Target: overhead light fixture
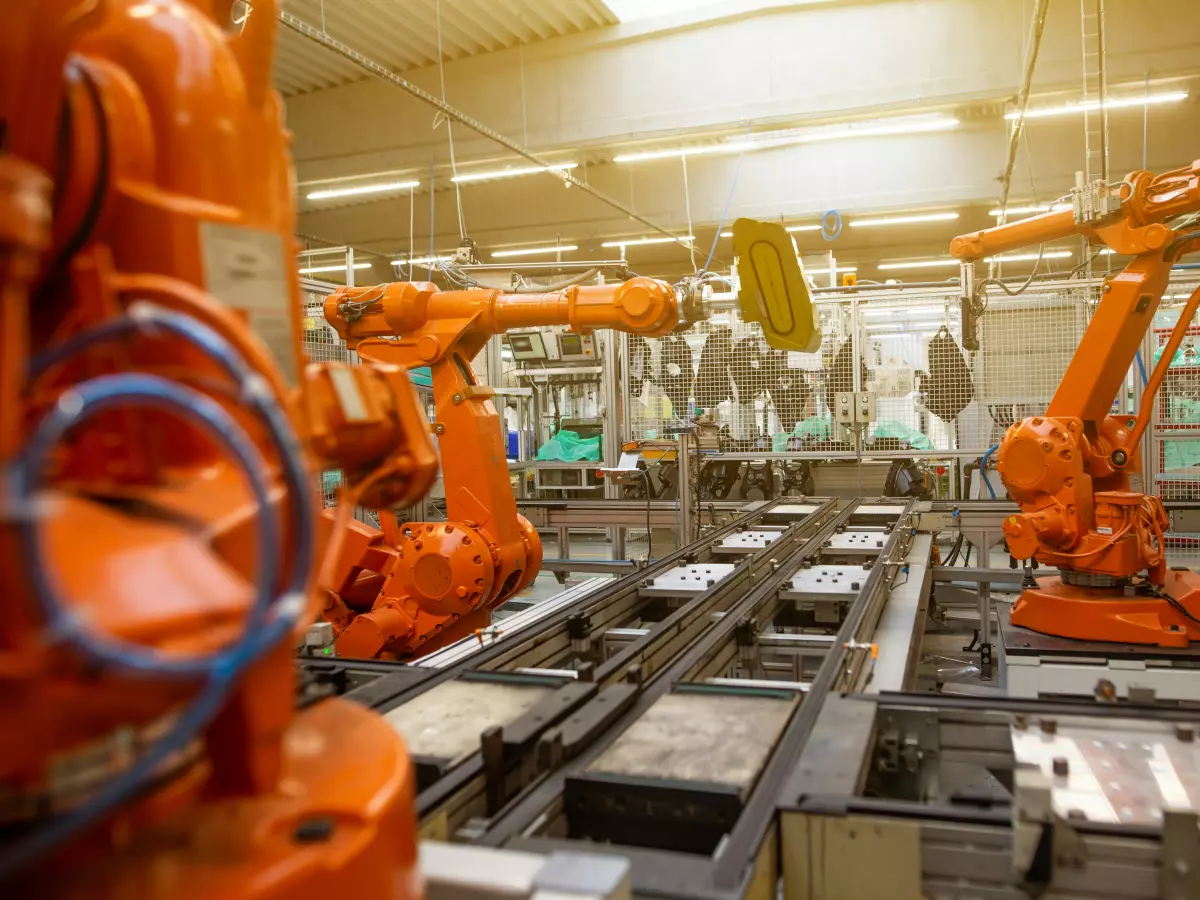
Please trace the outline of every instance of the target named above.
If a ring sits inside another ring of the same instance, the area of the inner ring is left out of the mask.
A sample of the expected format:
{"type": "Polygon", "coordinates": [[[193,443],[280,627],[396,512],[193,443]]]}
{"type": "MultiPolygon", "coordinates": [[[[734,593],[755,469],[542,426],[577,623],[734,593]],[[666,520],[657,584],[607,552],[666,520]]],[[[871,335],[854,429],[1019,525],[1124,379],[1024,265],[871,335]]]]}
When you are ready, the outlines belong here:
{"type": "Polygon", "coordinates": [[[398,259],[392,260],[392,265],[399,267],[412,266],[433,265],[445,262],[450,262],[455,260],[457,256],[451,255],[415,258],[407,260],[403,259],[398,259]]]}
{"type": "Polygon", "coordinates": [[[491,254],[493,258],[501,258],[518,257],[549,254],[547,253],[553,253],[574,251],[578,249],[577,245],[567,245],[535,247],[500,251],[496,251],[491,254]]]}
{"type": "Polygon", "coordinates": [[[601,244],[601,248],[619,248],[633,246],[659,244],[686,243],[690,243],[694,241],[694,237],[691,235],[675,238],[670,238],[666,237],[656,238],[649,238],[608,241],[601,244]]]}
{"type": "Polygon", "coordinates": [[[983,262],[994,263],[1021,262],[1035,261],[1039,259],[1063,259],[1073,257],[1073,252],[1068,250],[1061,251],[1047,251],[1041,254],[1035,253],[1011,254],[997,256],[985,258],[983,262]]]}
{"type": "MultiPolygon", "coordinates": [[[[299,269],[299,274],[304,275],[312,274],[327,273],[347,270],[346,264],[331,265],[303,268],[299,269]]],[[[354,270],[361,270],[371,268],[372,264],[368,262],[366,263],[356,263],[353,267],[354,270]]]]}
{"type": "Polygon", "coordinates": [[[421,182],[413,180],[412,181],[392,182],[381,183],[359,186],[314,191],[306,195],[307,200],[318,200],[399,191],[418,187],[421,182]]]}
{"type": "MultiPolygon", "coordinates": [[[[1142,107],[1177,102],[1187,99],[1189,95],[1187,91],[1170,91],[1158,93],[1107,99],[1102,107],[1107,110],[1142,107]]],[[[1101,109],[1100,101],[1087,101],[1070,103],[1058,106],[1030,110],[1026,110],[1025,117],[1027,119],[1096,111],[1101,109]]],[[[1014,120],[1020,118],[1020,112],[1012,112],[1005,115],[1005,120],[1014,120]]]]}
{"type": "MultiPolygon", "coordinates": [[[[1058,212],[1068,210],[1072,208],[1071,204],[1064,204],[1060,203],[1051,205],[1033,205],[1010,207],[1007,208],[1007,215],[1024,215],[1039,214],[1047,212],[1058,212]]],[[[994,209],[989,211],[989,215],[997,218],[1004,214],[1001,209],[994,209]]]]}
{"type": "Polygon", "coordinates": [[[928,305],[924,306],[907,307],[900,306],[885,308],[867,308],[862,310],[862,314],[865,318],[882,319],[899,316],[910,317],[927,317],[933,315],[940,316],[945,314],[946,308],[942,306],[933,306],[928,305]]]}
{"type": "Polygon", "coordinates": [[[959,218],[959,212],[941,212],[939,213],[920,214],[852,220],[848,223],[850,228],[885,226],[926,223],[930,222],[955,220],[959,218]]]}
{"type": "MultiPolygon", "coordinates": [[[[955,258],[946,257],[937,259],[904,261],[878,264],[877,269],[883,271],[909,269],[959,267],[962,261],[955,258]]],[[[983,262],[996,263],[1035,261],[1040,258],[1038,253],[1030,254],[1012,254],[985,258],[983,262]]],[[[1073,256],[1072,250],[1048,251],[1041,255],[1040,259],[1061,259],[1073,256]]]]}
{"type": "MultiPolygon", "coordinates": [[[[785,231],[789,233],[820,231],[823,227],[819,224],[808,224],[804,225],[785,226],[785,231]]],[[[731,238],[733,235],[733,231],[721,232],[721,238],[731,238]]]]}
{"type": "Polygon", "coordinates": [[[526,167],[460,174],[452,177],[451,181],[457,183],[465,183],[508,178],[542,173],[547,171],[562,172],[577,168],[579,163],[573,162],[567,162],[546,167],[526,167]]]}
{"type": "Polygon", "coordinates": [[[941,330],[930,327],[938,322],[915,322],[913,323],[878,323],[868,324],[864,330],[869,334],[904,336],[913,336],[928,337],[936,334],[941,330]]]}
{"type": "Polygon", "coordinates": [[[877,264],[877,269],[881,271],[949,267],[957,267],[961,264],[957,258],[942,258],[938,259],[917,260],[877,264]]]}
{"type": "Polygon", "coordinates": [[[761,133],[747,137],[730,137],[721,143],[645,151],[618,155],[613,158],[614,163],[624,163],[707,155],[725,155],[818,142],[950,130],[959,124],[958,119],[936,114],[891,118],[761,133]]]}

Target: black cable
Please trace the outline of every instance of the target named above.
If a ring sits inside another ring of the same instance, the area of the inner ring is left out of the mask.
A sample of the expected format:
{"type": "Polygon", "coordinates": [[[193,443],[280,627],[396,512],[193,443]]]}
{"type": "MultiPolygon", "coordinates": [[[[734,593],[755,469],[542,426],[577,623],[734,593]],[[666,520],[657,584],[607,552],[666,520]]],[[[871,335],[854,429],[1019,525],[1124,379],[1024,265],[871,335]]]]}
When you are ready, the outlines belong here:
{"type": "Polygon", "coordinates": [[[1200,619],[1193,615],[1180,603],[1176,599],[1165,592],[1150,585],[1147,585],[1150,595],[1164,600],[1178,612],[1189,620],[1196,624],[1200,624],[1200,619]]]}
{"type": "Polygon", "coordinates": [[[1200,624],[1200,620],[1187,611],[1176,599],[1170,596],[1165,593],[1159,592],[1158,596],[1165,600],[1181,614],[1194,623],[1200,624]]]}
{"type": "Polygon", "coordinates": [[[652,540],[651,517],[651,494],[648,469],[637,469],[643,478],[645,483],[646,501],[646,521],[648,546],[647,555],[647,564],[652,560],[652,540]]]}

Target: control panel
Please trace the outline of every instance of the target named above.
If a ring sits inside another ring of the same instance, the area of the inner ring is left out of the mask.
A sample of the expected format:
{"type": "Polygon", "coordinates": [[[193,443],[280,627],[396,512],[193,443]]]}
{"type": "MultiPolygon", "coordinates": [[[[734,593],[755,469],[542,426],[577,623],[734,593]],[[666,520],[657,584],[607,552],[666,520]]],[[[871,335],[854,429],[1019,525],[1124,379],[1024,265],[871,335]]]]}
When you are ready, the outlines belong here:
{"type": "Polygon", "coordinates": [[[513,359],[519,361],[555,361],[569,363],[594,362],[596,358],[595,340],[592,335],[584,335],[568,331],[560,332],[549,330],[513,332],[506,335],[506,340],[512,351],[513,359]]]}
{"type": "Polygon", "coordinates": [[[835,399],[835,418],[837,423],[846,425],[865,424],[876,421],[876,396],[874,391],[860,391],[858,392],[837,392],[835,399]]]}

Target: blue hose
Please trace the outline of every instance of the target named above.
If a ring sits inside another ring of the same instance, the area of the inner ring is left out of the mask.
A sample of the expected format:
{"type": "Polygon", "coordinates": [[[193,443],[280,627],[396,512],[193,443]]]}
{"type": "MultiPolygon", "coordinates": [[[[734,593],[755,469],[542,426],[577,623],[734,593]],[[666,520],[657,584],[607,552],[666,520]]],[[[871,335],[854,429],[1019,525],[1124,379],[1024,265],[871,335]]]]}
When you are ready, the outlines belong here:
{"type": "Polygon", "coordinates": [[[998,498],[991,484],[987,474],[987,463],[991,456],[998,448],[998,443],[988,449],[981,458],[980,463],[980,471],[982,479],[993,501],[998,498]]]}
{"type": "Polygon", "coordinates": [[[192,743],[223,706],[239,675],[288,636],[305,610],[305,589],[316,551],[315,508],[298,439],[264,379],[250,368],[218,333],[186,316],[137,302],[127,315],[70,340],[31,362],[31,378],[95,343],[138,331],[152,335],[161,330],[182,337],[212,357],[242,387],[242,401],[259,414],[279,458],[293,519],[290,534],[295,551],[281,596],[273,595],[280,573],[280,530],[271,510],[269,473],[257,449],[229,413],[210,397],[156,376],[137,373],[99,377],[66,391],[35,432],[10,473],[15,509],[25,512],[16,524],[29,566],[34,596],[54,638],[91,660],[148,675],[177,678],[207,676],[207,683],[165,736],[86,803],[5,848],[0,855],[0,882],[124,804],[153,778],[163,763],[192,743]],[[86,623],[71,615],[49,576],[37,527],[36,494],[46,457],[67,432],[86,418],[109,409],[131,405],[148,406],[176,413],[200,427],[242,466],[259,507],[257,526],[261,564],[255,578],[256,597],[239,640],[207,656],[170,658],[144,647],[90,633],[86,623]]]}
{"type": "Polygon", "coordinates": [[[1135,354],[1135,358],[1142,378],[1144,388],[1148,383],[1148,378],[1142,357],[1139,349],[1135,354]]]}
{"type": "MultiPolygon", "coordinates": [[[[19,509],[32,511],[20,518],[18,529],[34,595],[52,639],[81,653],[89,662],[131,670],[143,675],[183,678],[211,675],[217,666],[234,659],[231,650],[198,656],[169,656],[140,644],[104,637],[71,612],[50,575],[51,564],[45,551],[35,511],[37,487],[48,456],[67,431],[93,416],[115,408],[134,405],[173,412],[199,426],[245,469],[255,501],[265,510],[270,509],[269,474],[260,455],[229,414],[210,397],[156,376],[141,374],[101,376],[63,393],[52,410],[42,421],[12,472],[11,486],[19,509]]],[[[272,602],[279,566],[279,528],[273,515],[257,516],[257,538],[264,558],[256,577],[256,598],[246,627],[257,630],[272,602]]]]}

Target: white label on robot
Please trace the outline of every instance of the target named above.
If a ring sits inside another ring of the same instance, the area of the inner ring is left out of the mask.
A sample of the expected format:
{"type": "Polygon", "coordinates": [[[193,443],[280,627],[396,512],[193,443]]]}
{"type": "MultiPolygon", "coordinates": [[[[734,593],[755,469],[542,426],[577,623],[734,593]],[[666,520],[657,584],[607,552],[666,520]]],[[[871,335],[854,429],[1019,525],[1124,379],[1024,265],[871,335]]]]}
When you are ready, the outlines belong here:
{"type": "Polygon", "coordinates": [[[206,287],[213,297],[230,308],[248,313],[251,328],[267,347],[290,383],[296,384],[299,370],[293,326],[292,301],[286,267],[289,263],[282,237],[274,232],[212,222],[202,222],[199,231],[206,287]]]}
{"type": "Polygon", "coordinates": [[[368,418],[364,402],[353,373],[347,368],[331,368],[330,373],[331,383],[345,418],[347,422],[361,422],[368,418]]]}
{"type": "Polygon", "coordinates": [[[1098,526],[1096,530],[1098,534],[1110,535],[1113,533],[1113,529],[1110,527],[1102,526],[1098,526]]]}

